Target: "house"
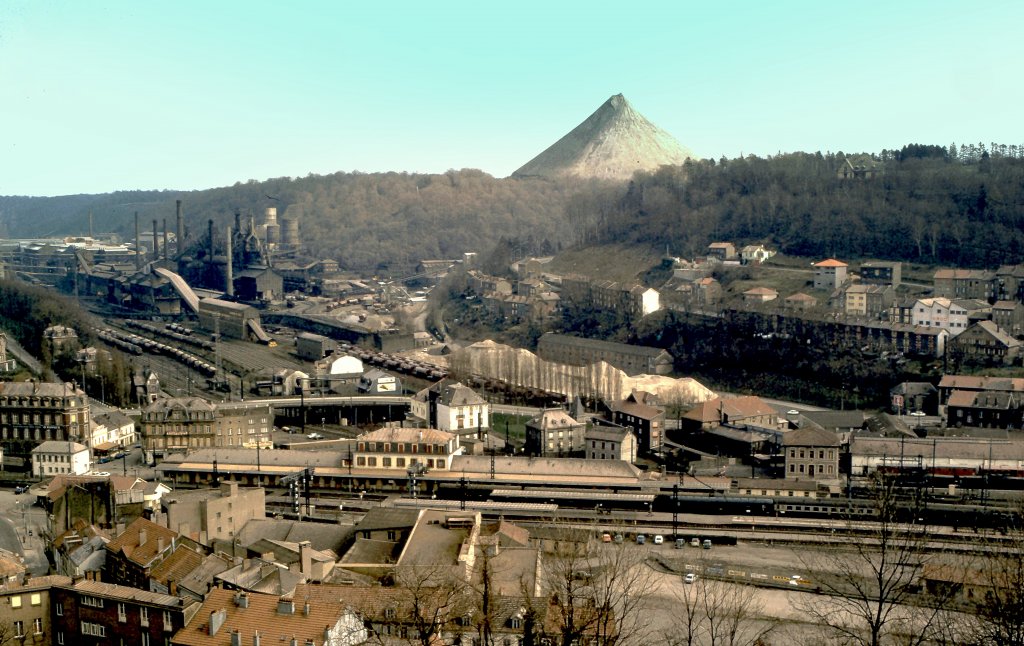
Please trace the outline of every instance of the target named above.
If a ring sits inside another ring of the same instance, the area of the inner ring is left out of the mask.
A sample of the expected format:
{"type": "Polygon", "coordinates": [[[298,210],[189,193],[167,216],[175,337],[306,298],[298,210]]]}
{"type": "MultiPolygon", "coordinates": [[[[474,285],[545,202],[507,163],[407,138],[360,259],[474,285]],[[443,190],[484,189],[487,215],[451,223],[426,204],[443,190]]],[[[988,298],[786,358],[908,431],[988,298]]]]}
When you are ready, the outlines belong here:
{"type": "Polygon", "coordinates": [[[860,273],[861,283],[873,285],[886,285],[896,288],[900,286],[902,279],[902,265],[900,262],[866,261],[861,264],[860,269],[860,273]]]}
{"type": "Polygon", "coordinates": [[[1024,302],[1024,265],[1006,265],[1002,266],[996,271],[995,280],[995,298],[1002,300],[1006,300],[1020,302],[1024,302]]]}
{"type": "Polygon", "coordinates": [[[81,475],[88,473],[91,467],[91,455],[88,447],[75,442],[57,441],[50,440],[42,443],[32,450],[32,475],[40,479],[58,474],[81,475]]]}
{"type": "Polygon", "coordinates": [[[300,646],[328,644],[332,646],[354,646],[367,643],[368,633],[362,619],[340,595],[330,600],[323,595],[309,601],[308,597],[286,596],[219,589],[213,589],[189,623],[169,639],[170,646],[243,646],[281,643],[285,645],[300,646]]]}
{"type": "Polygon", "coordinates": [[[967,309],[957,304],[949,298],[941,297],[919,299],[915,302],[911,316],[913,326],[933,327],[950,331],[951,336],[958,335],[967,329],[969,322],[967,309]]]}
{"type": "Polygon", "coordinates": [[[75,520],[74,527],[56,536],[52,543],[54,566],[57,573],[68,576],[100,580],[105,565],[106,555],[105,544],[111,539],[106,531],[83,520],[75,520]]]}
{"type": "Polygon", "coordinates": [[[708,245],[707,250],[707,257],[714,258],[720,261],[734,260],[737,256],[736,249],[733,243],[727,242],[713,242],[708,245]]]}
{"type": "Polygon", "coordinates": [[[684,430],[697,431],[721,425],[751,425],[766,428],[778,428],[779,420],[777,411],[757,396],[726,397],[718,397],[698,404],[681,417],[681,426],[684,430]]]}
{"type": "Polygon", "coordinates": [[[832,291],[838,289],[846,282],[848,266],[847,264],[833,258],[830,258],[813,264],[814,272],[813,285],[814,289],[818,289],[832,291]]]}
{"type": "Polygon", "coordinates": [[[636,437],[631,428],[610,424],[602,424],[598,423],[587,428],[584,437],[585,453],[587,458],[593,460],[620,460],[630,462],[635,461],[637,454],[637,444],[636,437]]]}
{"type": "Polygon", "coordinates": [[[844,155],[836,172],[838,179],[843,180],[857,179],[862,180],[870,179],[885,172],[883,163],[874,159],[870,155],[864,154],[859,155],[844,155]]]}
{"type": "Polygon", "coordinates": [[[722,298],[723,290],[720,282],[713,278],[709,277],[705,277],[697,280],[692,283],[690,289],[691,298],[694,304],[701,307],[711,306],[718,303],[722,298]]]}
{"type": "MultiPolygon", "coordinates": [[[[51,591],[55,585],[71,585],[71,579],[65,576],[53,575],[6,581],[0,589],[0,605],[3,622],[6,628],[4,635],[6,644],[33,645],[60,644],[53,630],[53,613],[51,609],[51,591]]],[[[62,643],[69,644],[77,643],[72,638],[62,643]]]]}
{"type": "Polygon", "coordinates": [[[998,429],[1022,428],[1024,399],[1019,393],[994,391],[988,392],[954,391],[946,402],[946,424],[951,427],[1000,428],[998,429]]]}
{"type": "Polygon", "coordinates": [[[95,415],[92,420],[92,428],[90,440],[90,447],[96,451],[103,452],[108,452],[129,447],[137,441],[136,428],[135,422],[128,416],[116,410],[111,410],[107,412],[95,415]]]}
{"type": "Polygon", "coordinates": [[[933,276],[935,297],[952,298],[967,298],[984,300],[990,302],[996,301],[996,293],[998,289],[998,283],[995,273],[984,270],[962,269],[937,269],[933,276]]]}
{"type": "Polygon", "coordinates": [[[1012,363],[1020,356],[1022,343],[1002,330],[993,321],[982,321],[972,325],[963,332],[949,342],[949,351],[952,356],[965,360],[992,365],[1008,365],[1012,363]]]}
{"type": "Polygon", "coordinates": [[[142,589],[147,588],[152,569],[171,554],[179,538],[178,533],[144,518],[138,518],[121,533],[105,545],[107,553],[105,579],[120,584],[142,589]]]}
{"type": "Polygon", "coordinates": [[[888,285],[866,284],[853,284],[845,289],[843,303],[844,313],[851,316],[874,318],[887,318],[894,299],[894,289],[888,285]]]}
{"type": "Polygon", "coordinates": [[[362,468],[379,469],[395,469],[403,471],[417,465],[430,469],[448,469],[454,456],[462,453],[458,435],[430,428],[423,429],[411,428],[382,428],[377,430],[361,434],[357,438],[357,448],[354,454],[355,466],[362,468]]]}
{"type": "Polygon", "coordinates": [[[817,306],[817,299],[805,293],[799,292],[784,298],[784,308],[800,312],[810,310],[817,306]]]}
{"type": "Polygon", "coordinates": [[[906,414],[919,411],[929,415],[938,415],[938,390],[933,384],[926,382],[903,382],[890,389],[890,398],[893,412],[897,414],[906,414]]]}
{"type": "Polygon", "coordinates": [[[840,443],[837,434],[812,426],[786,432],[782,439],[785,453],[785,479],[839,480],[839,465],[840,443]]]}
{"type": "Polygon", "coordinates": [[[762,244],[756,245],[747,245],[740,251],[741,264],[745,265],[756,264],[761,264],[776,254],[776,252],[771,250],[766,249],[762,244]]]}
{"type": "Polygon", "coordinates": [[[583,450],[584,444],[584,433],[586,425],[575,420],[566,412],[559,408],[543,410],[527,422],[525,426],[525,441],[524,450],[527,455],[540,456],[556,455],[560,457],[583,450]]]}
{"type": "Polygon", "coordinates": [[[1018,301],[1001,300],[996,302],[992,307],[991,312],[991,320],[1000,328],[1010,335],[1016,337],[1024,333],[1024,306],[1018,301]]]}
{"type": "Polygon", "coordinates": [[[460,383],[448,383],[441,388],[435,401],[436,428],[441,431],[455,432],[456,433],[467,430],[473,430],[478,439],[484,440],[490,427],[490,404],[470,388],[460,383]]]}
{"type": "Polygon", "coordinates": [[[756,305],[772,301],[778,298],[778,292],[773,289],[765,287],[756,287],[743,292],[743,303],[749,305],[756,305]]]}
{"type": "Polygon", "coordinates": [[[609,405],[611,416],[611,420],[614,424],[631,429],[637,440],[637,447],[639,454],[652,453],[658,453],[662,451],[664,442],[665,412],[664,408],[658,406],[656,398],[649,393],[641,391],[633,391],[625,400],[618,402],[613,402],[609,405]]]}

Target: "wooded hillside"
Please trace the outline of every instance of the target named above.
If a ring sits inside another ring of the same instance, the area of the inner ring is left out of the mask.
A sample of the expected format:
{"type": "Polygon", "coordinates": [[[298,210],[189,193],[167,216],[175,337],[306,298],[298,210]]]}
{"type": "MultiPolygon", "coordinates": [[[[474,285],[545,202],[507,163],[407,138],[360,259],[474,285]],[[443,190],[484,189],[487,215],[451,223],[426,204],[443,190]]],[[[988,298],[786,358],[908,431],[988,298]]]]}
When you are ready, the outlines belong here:
{"type": "Polygon", "coordinates": [[[855,258],[868,257],[962,266],[995,266],[1024,260],[1024,146],[932,146],[915,144],[873,156],[880,172],[876,177],[839,179],[836,172],[847,159],[841,154],[795,153],[766,158],[706,160],[637,175],[630,184],[530,179],[497,179],[473,169],[431,175],[346,173],[237,183],[233,186],[192,192],[142,191],[46,198],[0,197],[0,234],[9,237],[87,234],[89,210],[93,212],[95,232],[116,231],[129,240],[134,231],[133,211],[139,211],[145,231],[150,231],[154,217],[174,228],[174,200],[183,199],[187,231],[201,237],[210,218],[220,227],[232,223],[235,210],[261,218],[265,207],[276,206],[282,218],[301,215],[300,233],[309,256],[337,259],[343,268],[400,277],[411,274],[419,259],[455,258],[468,250],[486,254],[502,238],[515,240],[521,255],[540,254],[598,243],[626,243],[683,256],[699,255],[710,241],[765,242],[792,256],[855,258]]]}

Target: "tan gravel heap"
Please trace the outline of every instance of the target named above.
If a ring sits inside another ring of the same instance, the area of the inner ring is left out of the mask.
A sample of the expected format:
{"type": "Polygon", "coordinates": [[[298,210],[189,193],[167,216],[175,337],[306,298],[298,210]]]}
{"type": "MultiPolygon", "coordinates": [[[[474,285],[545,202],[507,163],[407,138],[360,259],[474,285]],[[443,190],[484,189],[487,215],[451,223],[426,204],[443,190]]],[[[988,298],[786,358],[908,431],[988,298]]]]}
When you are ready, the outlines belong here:
{"type": "Polygon", "coordinates": [[[526,164],[513,173],[512,177],[535,177],[558,178],[571,177],[619,180],[630,179],[637,170],[652,171],[663,165],[681,165],[688,158],[696,158],[693,153],[679,144],[672,136],[649,121],[632,107],[621,93],[611,97],[589,117],[574,129],[526,164]]]}

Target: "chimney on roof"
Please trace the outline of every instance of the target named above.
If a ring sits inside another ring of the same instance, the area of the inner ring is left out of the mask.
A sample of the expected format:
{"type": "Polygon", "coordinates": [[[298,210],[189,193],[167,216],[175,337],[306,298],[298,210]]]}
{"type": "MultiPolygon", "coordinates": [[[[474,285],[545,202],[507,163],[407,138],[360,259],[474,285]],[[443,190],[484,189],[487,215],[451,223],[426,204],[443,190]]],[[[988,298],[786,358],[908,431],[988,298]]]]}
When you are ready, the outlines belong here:
{"type": "Polygon", "coordinates": [[[278,608],[278,614],[293,615],[295,610],[293,600],[282,597],[279,599],[278,608]]]}
{"type": "Polygon", "coordinates": [[[164,538],[163,536],[158,536],[157,539],[157,552],[158,554],[163,552],[165,547],[164,538]]]}
{"type": "Polygon", "coordinates": [[[208,626],[209,636],[215,636],[224,623],[227,615],[226,610],[221,609],[221,610],[211,612],[208,626]]]}
{"type": "Polygon", "coordinates": [[[231,646],[242,646],[242,635],[240,631],[236,629],[233,629],[231,635],[231,646]]]}
{"type": "Polygon", "coordinates": [[[310,575],[312,567],[312,549],[310,541],[303,541],[298,544],[300,561],[300,572],[308,578],[310,575]]]}
{"type": "Polygon", "coordinates": [[[239,592],[235,595],[234,600],[236,606],[244,609],[248,607],[249,600],[248,596],[246,592],[239,592]]]}
{"type": "Polygon", "coordinates": [[[304,616],[308,617],[310,613],[311,608],[310,604],[307,600],[304,604],[303,608],[303,612],[304,616]]]}
{"type": "Polygon", "coordinates": [[[140,546],[144,545],[147,541],[148,535],[147,530],[143,529],[139,529],[139,536],[138,545],[140,546]]]}

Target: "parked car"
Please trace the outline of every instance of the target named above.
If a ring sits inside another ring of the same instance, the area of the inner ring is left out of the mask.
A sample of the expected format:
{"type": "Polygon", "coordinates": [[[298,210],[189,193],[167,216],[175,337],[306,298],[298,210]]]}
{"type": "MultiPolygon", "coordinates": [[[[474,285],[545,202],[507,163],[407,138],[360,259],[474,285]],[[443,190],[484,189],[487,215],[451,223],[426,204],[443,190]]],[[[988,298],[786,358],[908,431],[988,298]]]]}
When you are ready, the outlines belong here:
{"type": "Polygon", "coordinates": [[[16,494],[22,494],[28,491],[29,487],[27,485],[25,486],[16,486],[14,490],[15,495],[16,494]]]}
{"type": "Polygon", "coordinates": [[[691,540],[691,546],[699,548],[701,544],[699,538],[695,537],[694,536],[691,540]]]}
{"type": "Polygon", "coordinates": [[[678,549],[683,549],[686,547],[687,543],[686,539],[681,538],[677,538],[675,541],[675,548],[678,549]]]}
{"type": "Polygon", "coordinates": [[[684,578],[684,583],[687,584],[693,584],[696,580],[697,576],[693,573],[687,573],[684,578]]]}
{"type": "Polygon", "coordinates": [[[324,436],[322,434],[314,432],[307,435],[308,440],[309,439],[314,440],[324,439],[324,436]]]}
{"type": "Polygon", "coordinates": [[[602,542],[607,543],[608,543],[612,542],[612,537],[610,533],[606,532],[602,534],[602,542]]]}
{"type": "Polygon", "coordinates": [[[613,538],[613,539],[615,543],[620,544],[624,542],[624,538],[623,534],[619,533],[616,533],[613,538]]]}
{"type": "Polygon", "coordinates": [[[712,541],[709,539],[705,539],[702,545],[703,549],[711,549],[712,547],[712,541]]]}
{"type": "Polygon", "coordinates": [[[664,543],[664,539],[662,535],[655,535],[653,541],[655,545],[661,545],[664,543]]]}
{"type": "Polygon", "coordinates": [[[639,545],[644,545],[646,542],[646,536],[643,534],[638,534],[636,537],[636,543],[639,545]]]}

